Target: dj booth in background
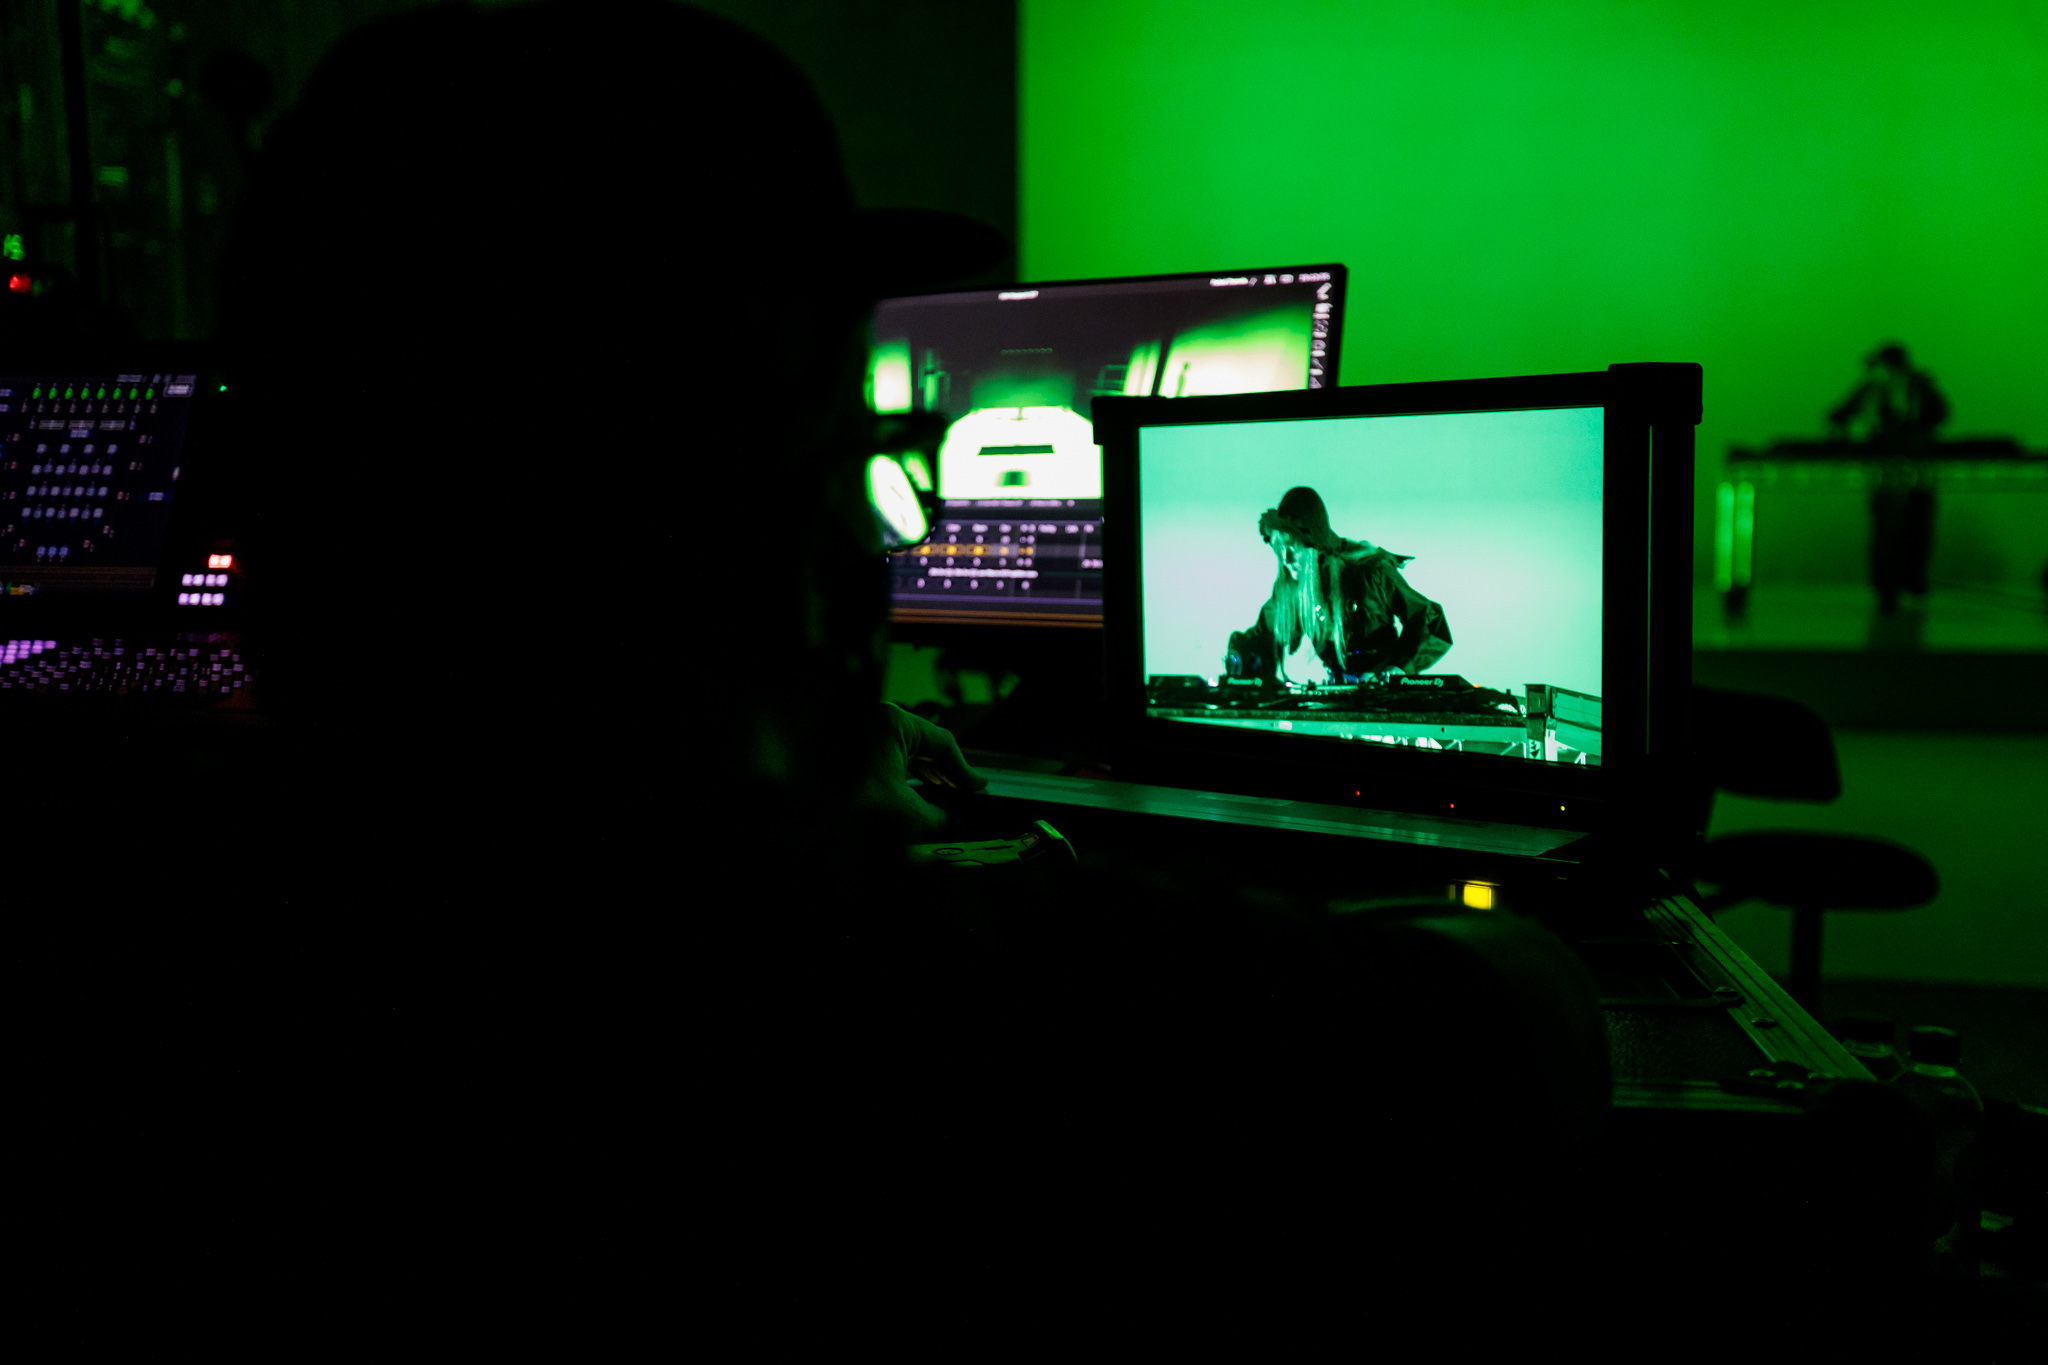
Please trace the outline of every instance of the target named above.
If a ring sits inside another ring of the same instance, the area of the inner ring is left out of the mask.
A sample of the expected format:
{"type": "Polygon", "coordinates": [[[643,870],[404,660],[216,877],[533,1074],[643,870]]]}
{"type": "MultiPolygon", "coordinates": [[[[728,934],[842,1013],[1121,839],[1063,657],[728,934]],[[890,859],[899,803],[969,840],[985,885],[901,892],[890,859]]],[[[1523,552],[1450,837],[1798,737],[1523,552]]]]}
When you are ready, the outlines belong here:
{"type": "MultiPolygon", "coordinates": [[[[1716,488],[1714,543],[1715,586],[1731,613],[1740,614],[1756,582],[1759,549],[1768,557],[1774,544],[1772,505],[1787,506],[1787,500],[1846,495],[1863,500],[1883,488],[1902,493],[1920,489],[1945,500],[1952,495],[2041,495],[2048,492],[2048,451],[2028,451],[2009,437],[1883,445],[1844,441],[1782,440],[1765,447],[1730,447],[1725,475],[1716,488]]],[[[1867,575],[1866,564],[1840,565],[1844,577],[1861,582],[1867,575]]],[[[2042,562],[2022,565],[2029,573],[2039,573],[2042,562]]],[[[1860,506],[1855,513],[1859,520],[1868,514],[1860,506]]]]}

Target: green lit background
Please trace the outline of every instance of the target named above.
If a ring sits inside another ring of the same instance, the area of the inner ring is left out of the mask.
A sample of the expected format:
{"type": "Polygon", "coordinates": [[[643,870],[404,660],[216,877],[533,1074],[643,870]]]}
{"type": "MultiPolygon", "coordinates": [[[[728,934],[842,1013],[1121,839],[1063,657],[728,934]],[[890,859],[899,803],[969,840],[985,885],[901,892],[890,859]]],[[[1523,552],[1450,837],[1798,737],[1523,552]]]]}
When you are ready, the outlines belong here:
{"type": "MultiPolygon", "coordinates": [[[[1305,0],[1025,0],[1020,25],[1020,240],[1025,275],[1058,278],[1194,269],[1236,260],[1336,259],[1352,270],[1340,382],[1351,384],[1597,369],[1615,361],[1692,360],[1706,366],[1706,419],[1700,431],[1699,577],[1710,576],[1712,498],[1726,446],[1822,430],[1822,414],[1855,382],[1861,357],[1883,338],[1902,338],[1954,402],[1950,432],[2004,433],[2048,447],[2048,5],[1816,3],[1312,3],[1305,0]]],[[[1804,554],[1856,581],[1864,531],[1853,509],[1801,537],[1804,554]],[[1835,526],[1840,547],[1812,543],[1835,526]]],[[[2015,552],[2011,572],[2039,574],[2015,552]]]]}
{"type": "MultiPolygon", "coordinates": [[[[1883,339],[1903,340],[1954,404],[1947,435],[2011,435],[2033,450],[2048,444],[2048,5],[1595,0],[1570,4],[1268,0],[1022,0],[1019,30],[1019,238],[1025,276],[1059,278],[1184,270],[1255,259],[1338,259],[1351,269],[1340,382],[1352,384],[1596,369],[1621,360],[1698,360],[1707,373],[1695,510],[1696,579],[1711,600],[1714,500],[1728,447],[1823,432],[1823,414],[1859,379],[1861,358],[1883,339]]],[[[2038,865],[2038,811],[2048,807],[2048,735],[1911,733],[1909,716],[1892,730],[1839,733],[1845,796],[1819,809],[1722,797],[1713,829],[1795,825],[1894,838],[1924,852],[1941,871],[1944,892],[1932,906],[1899,915],[1832,915],[1826,956],[1829,977],[2048,984],[2048,894],[2038,865]]],[[[1759,573],[1828,590],[1867,614],[1865,495],[1849,492],[1759,508],[1759,573]]],[[[1934,574],[2037,595],[2048,554],[2048,498],[1945,496],[1935,550],[1934,574]]],[[[1767,968],[1787,967],[1787,921],[1780,911],[1734,910],[1723,921],[1767,968]]]]}

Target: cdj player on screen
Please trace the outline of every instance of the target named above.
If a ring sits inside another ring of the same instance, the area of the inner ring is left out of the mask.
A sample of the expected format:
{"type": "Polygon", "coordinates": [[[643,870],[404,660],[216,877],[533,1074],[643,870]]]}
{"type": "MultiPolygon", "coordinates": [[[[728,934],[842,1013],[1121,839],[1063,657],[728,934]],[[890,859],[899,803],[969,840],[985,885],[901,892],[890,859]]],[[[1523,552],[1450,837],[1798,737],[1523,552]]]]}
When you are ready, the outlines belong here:
{"type": "Polygon", "coordinates": [[[1259,519],[1260,534],[1275,553],[1279,568],[1268,599],[1251,629],[1231,634],[1224,662],[1227,676],[1285,682],[1285,660],[1308,640],[1336,683],[1382,679],[1397,671],[1418,674],[1442,658],[1453,643],[1441,605],[1413,590],[1399,571],[1413,556],[1397,555],[1366,542],[1336,536],[1321,496],[1311,488],[1295,487],[1259,519]]]}

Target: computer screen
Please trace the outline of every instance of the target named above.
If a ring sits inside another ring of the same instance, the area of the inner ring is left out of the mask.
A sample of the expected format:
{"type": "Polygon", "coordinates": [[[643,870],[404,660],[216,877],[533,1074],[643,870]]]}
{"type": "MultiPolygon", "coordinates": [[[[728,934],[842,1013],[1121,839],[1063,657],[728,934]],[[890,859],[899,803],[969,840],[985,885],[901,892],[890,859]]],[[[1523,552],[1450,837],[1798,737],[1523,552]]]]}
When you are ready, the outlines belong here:
{"type": "Polygon", "coordinates": [[[200,380],[197,374],[139,370],[70,373],[0,372],[0,586],[0,595],[11,597],[88,596],[146,596],[156,587],[192,406],[200,380]]]}
{"type": "Polygon", "coordinates": [[[1096,412],[1110,510],[1104,681],[1118,777],[1160,785],[1587,830],[1620,828],[1680,790],[1690,741],[1691,476],[1702,381],[1698,365],[1646,363],[1587,373],[1385,385],[1164,402],[1134,398],[1105,401],[1096,412]]]}
{"type": "Polygon", "coordinates": [[[1376,416],[1140,428],[1141,632],[1149,716],[1184,723],[1554,762],[1599,764],[1603,655],[1603,410],[1596,406],[1557,409],[1376,416]]]}
{"type": "Polygon", "coordinates": [[[1094,400],[1107,396],[1187,397],[1335,386],[1346,275],[1341,265],[1312,265],[1124,279],[1051,283],[883,300],[876,310],[869,376],[869,400],[876,411],[940,413],[949,419],[933,472],[938,505],[929,538],[891,557],[893,606],[897,621],[1098,626],[1103,611],[1102,458],[1091,427],[1094,400]]]}

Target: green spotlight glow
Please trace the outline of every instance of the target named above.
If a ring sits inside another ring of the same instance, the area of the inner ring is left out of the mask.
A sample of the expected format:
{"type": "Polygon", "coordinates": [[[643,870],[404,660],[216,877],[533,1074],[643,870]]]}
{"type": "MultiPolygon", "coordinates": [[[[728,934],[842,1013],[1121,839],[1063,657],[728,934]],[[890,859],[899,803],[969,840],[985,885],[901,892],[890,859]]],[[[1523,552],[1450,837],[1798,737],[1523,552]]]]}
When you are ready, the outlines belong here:
{"type": "Polygon", "coordinates": [[[870,458],[868,469],[868,488],[871,503],[882,525],[886,546],[894,548],[915,544],[924,539],[929,529],[929,524],[903,466],[892,456],[878,454],[870,458]]]}
{"type": "Polygon", "coordinates": [[[1754,484],[1744,481],[1736,484],[1734,494],[1735,503],[1731,562],[1732,581],[1738,586],[1747,586],[1752,578],[1754,511],[1754,484]]]}
{"type": "Polygon", "coordinates": [[[912,391],[909,341],[904,338],[876,342],[871,350],[867,385],[870,410],[882,414],[910,412],[912,391]]]}
{"type": "Polygon", "coordinates": [[[1714,551],[1714,585],[1717,591],[1727,593],[1733,584],[1734,506],[1734,489],[1732,484],[1724,481],[1717,488],[1714,551]]]}
{"type": "Polygon", "coordinates": [[[1243,393],[1305,388],[1308,380],[1310,304],[1305,300],[1297,304],[1246,317],[1234,318],[1185,331],[1172,339],[1158,393],[1168,397],[1243,393]]]}
{"type": "Polygon", "coordinates": [[[903,468],[918,491],[928,493],[934,490],[934,477],[930,464],[921,452],[911,451],[900,457],[903,468]]]}

